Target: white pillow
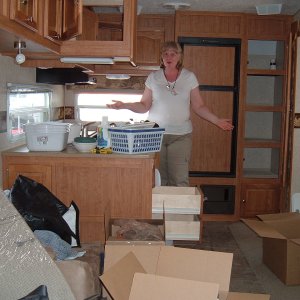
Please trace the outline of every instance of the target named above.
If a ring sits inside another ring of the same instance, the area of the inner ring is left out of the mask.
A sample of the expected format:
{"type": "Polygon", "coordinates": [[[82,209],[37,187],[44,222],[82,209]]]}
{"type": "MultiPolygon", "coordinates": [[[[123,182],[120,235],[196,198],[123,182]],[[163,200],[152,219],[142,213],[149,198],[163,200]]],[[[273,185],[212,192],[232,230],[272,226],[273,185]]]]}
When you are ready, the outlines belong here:
{"type": "Polygon", "coordinates": [[[76,238],[72,237],[71,246],[74,247],[81,247],[80,243],[79,226],[79,210],[77,206],[74,201],[72,201],[70,207],[69,207],[67,212],[62,216],[63,218],[67,223],[74,234],[75,234],[76,238]]]}

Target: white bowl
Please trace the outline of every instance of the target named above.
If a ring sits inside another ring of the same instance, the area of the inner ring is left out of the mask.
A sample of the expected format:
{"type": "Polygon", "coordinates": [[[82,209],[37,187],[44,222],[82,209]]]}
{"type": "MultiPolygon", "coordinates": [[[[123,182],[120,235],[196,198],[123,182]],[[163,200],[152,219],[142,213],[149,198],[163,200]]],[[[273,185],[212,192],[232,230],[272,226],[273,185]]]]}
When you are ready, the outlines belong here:
{"type": "Polygon", "coordinates": [[[97,143],[98,142],[86,143],[87,142],[83,143],[79,143],[74,141],[73,144],[76,149],[80,152],[89,152],[96,147],[97,143]]]}

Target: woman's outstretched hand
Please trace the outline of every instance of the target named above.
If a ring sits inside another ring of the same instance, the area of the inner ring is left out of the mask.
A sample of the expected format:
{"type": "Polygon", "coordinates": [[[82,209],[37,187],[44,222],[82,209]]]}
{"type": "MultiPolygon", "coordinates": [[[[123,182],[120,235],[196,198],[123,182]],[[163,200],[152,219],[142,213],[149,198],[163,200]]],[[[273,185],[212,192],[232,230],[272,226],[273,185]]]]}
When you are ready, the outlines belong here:
{"type": "Polygon", "coordinates": [[[233,127],[232,123],[230,119],[219,119],[216,124],[218,127],[224,130],[229,131],[233,130],[234,126],[233,127]]]}
{"type": "Polygon", "coordinates": [[[117,100],[113,100],[111,101],[115,103],[109,104],[105,105],[109,108],[116,109],[120,109],[124,108],[124,102],[117,100]]]}

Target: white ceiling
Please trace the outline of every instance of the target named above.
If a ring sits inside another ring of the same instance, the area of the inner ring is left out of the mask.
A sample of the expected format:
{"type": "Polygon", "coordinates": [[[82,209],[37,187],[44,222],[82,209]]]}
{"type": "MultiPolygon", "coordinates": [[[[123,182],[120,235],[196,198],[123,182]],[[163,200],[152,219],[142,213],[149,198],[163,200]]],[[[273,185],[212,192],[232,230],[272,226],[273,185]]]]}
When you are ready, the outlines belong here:
{"type": "MultiPolygon", "coordinates": [[[[138,4],[142,6],[142,9],[141,13],[171,13],[173,10],[163,8],[163,4],[171,2],[178,3],[182,2],[190,4],[189,10],[229,12],[237,12],[252,13],[256,13],[255,5],[276,4],[282,4],[282,14],[295,15],[300,9],[300,0],[186,0],[182,1],[178,0],[138,0],[138,4]]],[[[95,0],[100,3],[103,0],[95,0]]]]}

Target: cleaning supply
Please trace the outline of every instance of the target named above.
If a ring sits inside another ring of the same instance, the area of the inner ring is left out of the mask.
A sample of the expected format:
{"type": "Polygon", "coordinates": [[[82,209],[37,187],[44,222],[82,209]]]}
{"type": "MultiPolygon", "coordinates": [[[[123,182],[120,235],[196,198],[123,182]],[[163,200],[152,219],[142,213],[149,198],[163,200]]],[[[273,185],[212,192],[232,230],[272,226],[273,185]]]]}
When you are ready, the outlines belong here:
{"type": "Polygon", "coordinates": [[[97,147],[100,148],[109,148],[110,146],[109,134],[108,127],[109,129],[108,117],[103,115],[101,125],[98,126],[97,131],[97,147]]]}

